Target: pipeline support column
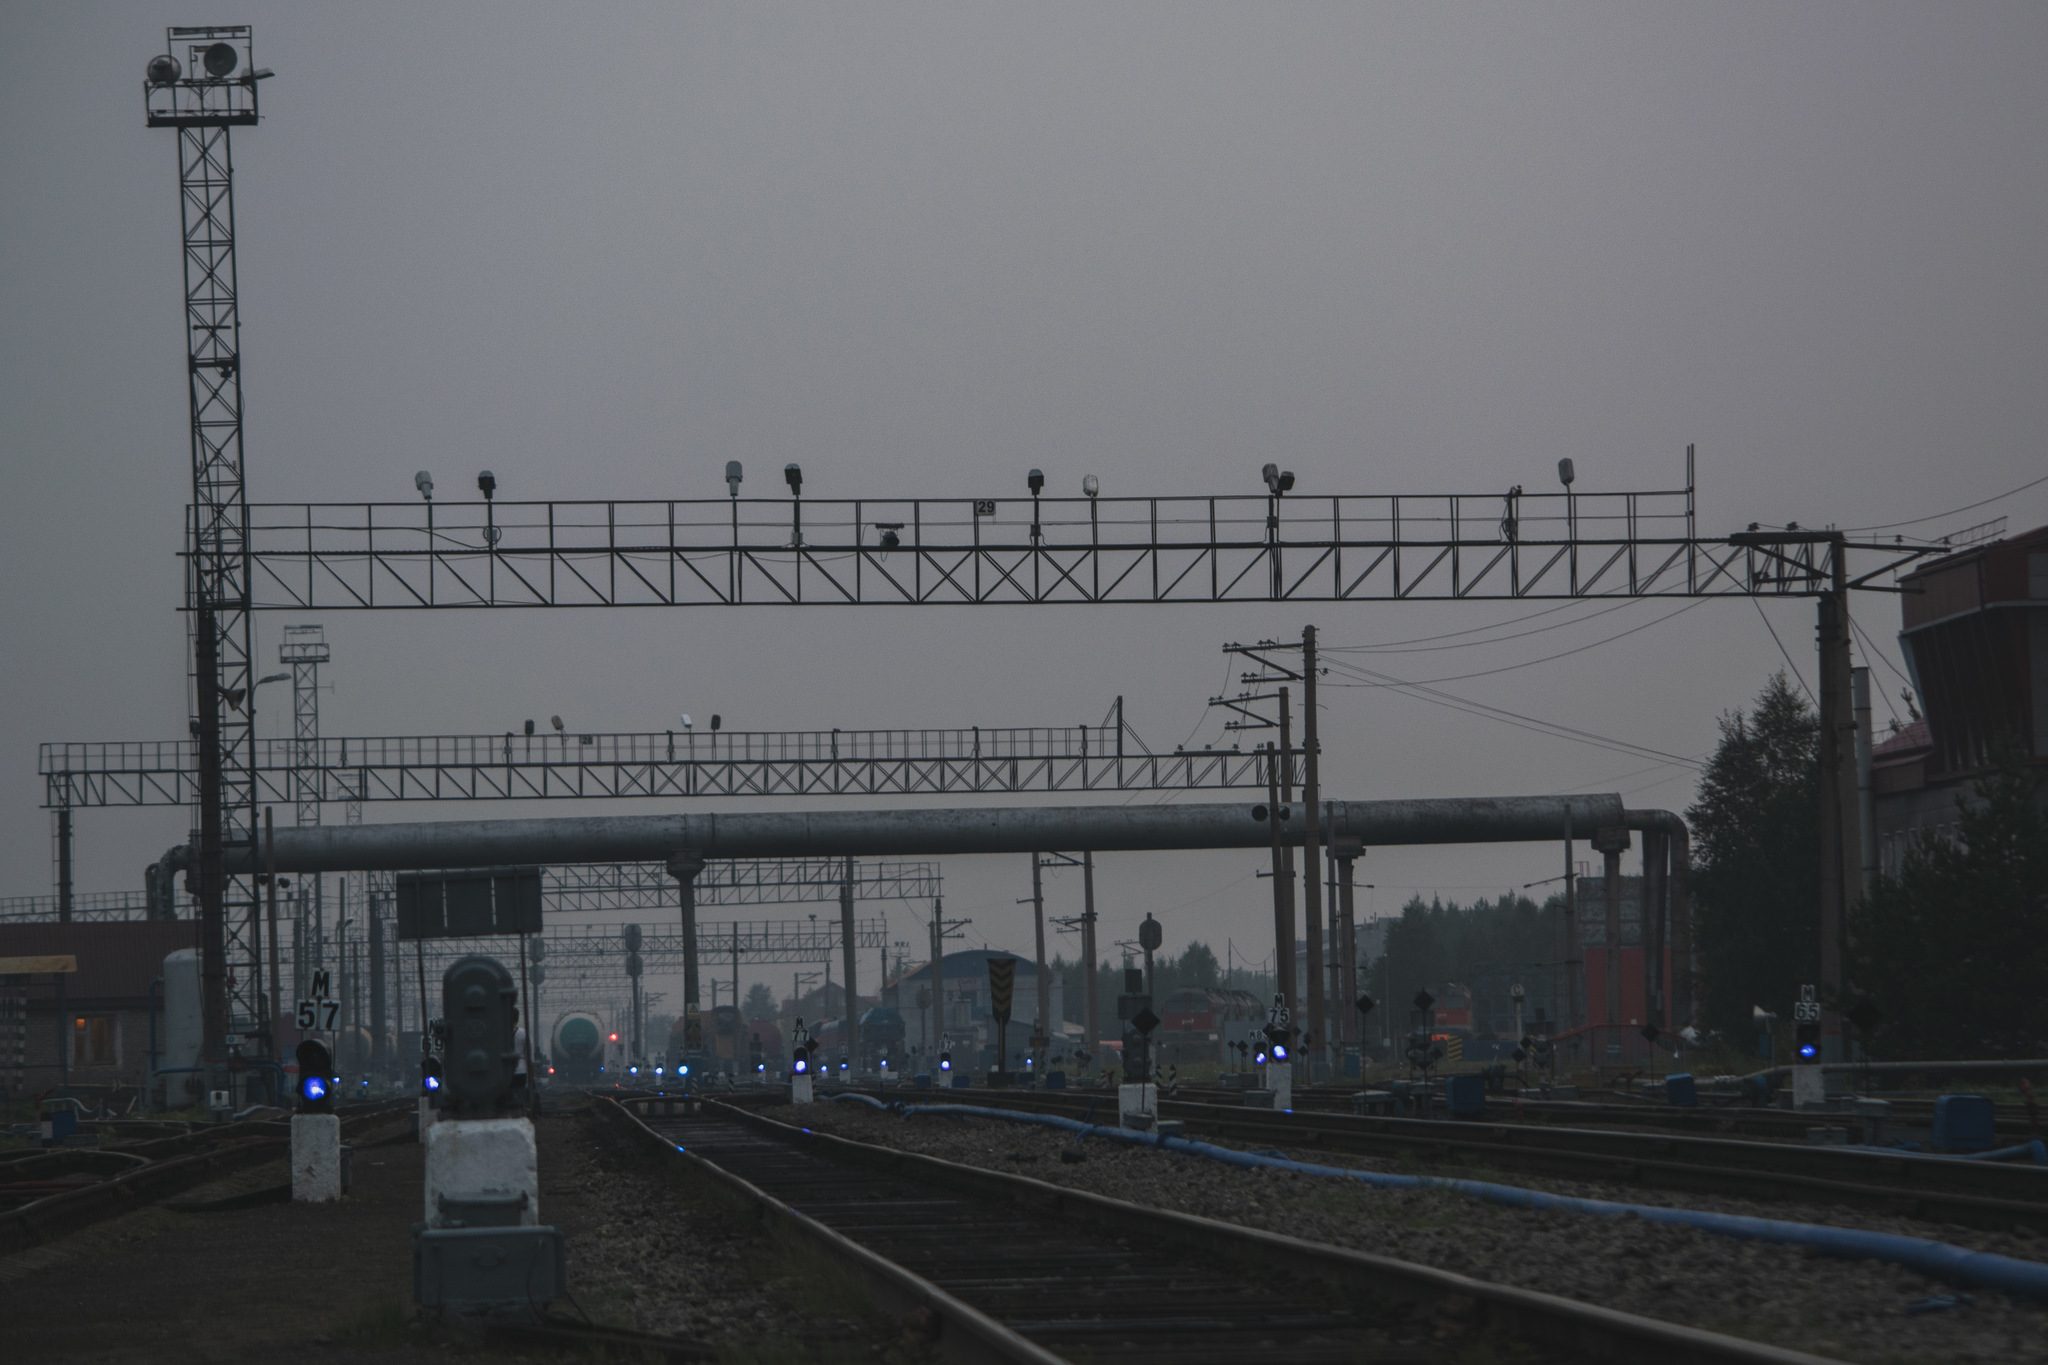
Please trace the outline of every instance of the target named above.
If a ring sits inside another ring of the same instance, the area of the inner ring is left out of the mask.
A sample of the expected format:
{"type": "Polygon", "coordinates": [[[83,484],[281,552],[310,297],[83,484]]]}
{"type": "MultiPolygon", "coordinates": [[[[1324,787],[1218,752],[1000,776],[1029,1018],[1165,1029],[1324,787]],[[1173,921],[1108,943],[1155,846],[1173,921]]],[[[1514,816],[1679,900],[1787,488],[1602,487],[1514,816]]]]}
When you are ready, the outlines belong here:
{"type": "Polygon", "coordinates": [[[680,893],[680,926],[683,943],[684,965],[684,992],[685,1050],[691,1052],[701,1051],[702,1044],[694,880],[705,868],[705,859],[698,850],[679,850],[670,856],[666,864],[668,872],[678,880],[680,893]]]}

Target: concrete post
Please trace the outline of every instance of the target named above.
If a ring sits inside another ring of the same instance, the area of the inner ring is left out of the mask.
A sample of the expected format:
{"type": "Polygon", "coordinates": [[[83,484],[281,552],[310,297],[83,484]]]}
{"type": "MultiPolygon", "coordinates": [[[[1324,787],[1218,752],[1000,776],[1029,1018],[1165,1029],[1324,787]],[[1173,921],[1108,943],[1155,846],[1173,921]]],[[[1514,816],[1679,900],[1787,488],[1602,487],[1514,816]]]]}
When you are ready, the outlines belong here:
{"type": "Polygon", "coordinates": [[[845,1000],[845,1034],[849,1075],[856,1076],[862,1071],[858,1037],[858,1007],[854,907],[852,884],[853,865],[849,856],[845,860],[840,895],[845,1000]]]}
{"type": "Polygon", "coordinates": [[[1100,1045],[1097,941],[1092,852],[1083,852],[1084,889],[1083,946],[1085,992],[1085,1026],[1087,1035],[1083,1047],[1092,1057],[1100,1045]]]}
{"type": "Polygon", "coordinates": [[[1314,626],[1306,626],[1303,633],[1303,667],[1304,837],[1302,856],[1303,927],[1306,940],[1307,966],[1307,1033],[1313,1043],[1304,1053],[1311,1082],[1316,1078],[1313,1059],[1319,1050],[1326,1059],[1329,1054],[1328,1019],[1325,1006],[1325,950],[1319,861],[1320,837],[1320,800],[1316,681],[1316,635],[1314,626]]]}

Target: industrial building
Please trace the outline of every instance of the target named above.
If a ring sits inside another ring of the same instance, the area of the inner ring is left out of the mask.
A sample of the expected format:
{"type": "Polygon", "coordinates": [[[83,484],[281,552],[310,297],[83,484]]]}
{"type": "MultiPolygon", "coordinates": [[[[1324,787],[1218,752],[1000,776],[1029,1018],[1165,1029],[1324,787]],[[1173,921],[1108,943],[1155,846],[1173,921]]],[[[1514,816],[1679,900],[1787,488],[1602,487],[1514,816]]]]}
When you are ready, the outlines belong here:
{"type": "MultiPolygon", "coordinates": [[[[1974,784],[1993,769],[2004,746],[2014,746],[2035,773],[2048,776],[2048,526],[1936,559],[1902,578],[1900,643],[1921,715],[1874,746],[1872,756],[1872,812],[1878,870],[1894,875],[1910,840],[1922,835],[1953,836],[1960,801],[1968,801],[1974,784]]],[[[2048,803],[2048,785],[2036,794],[2048,803]]]]}

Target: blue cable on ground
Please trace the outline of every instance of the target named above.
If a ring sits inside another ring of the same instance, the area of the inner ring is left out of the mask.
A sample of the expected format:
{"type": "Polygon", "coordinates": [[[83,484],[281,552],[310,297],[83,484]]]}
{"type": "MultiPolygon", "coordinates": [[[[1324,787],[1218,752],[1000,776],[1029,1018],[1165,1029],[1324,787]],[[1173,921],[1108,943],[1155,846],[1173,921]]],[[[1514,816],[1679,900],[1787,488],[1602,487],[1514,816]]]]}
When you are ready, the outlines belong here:
{"type": "Polygon", "coordinates": [[[1351,1179],[1379,1188],[1448,1190],[1507,1207],[1605,1217],[1635,1216],[1651,1222],[1690,1227],[1732,1238],[1803,1247],[1845,1259],[1873,1259],[1901,1265],[1927,1275],[2029,1298],[2048,1298],[2048,1264],[1974,1251],[1930,1239],[1763,1218],[1555,1195],[1520,1187],[1454,1178],[1404,1175],[1318,1165],[1225,1148],[1181,1137],[1092,1125],[1058,1116],[967,1105],[883,1103],[865,1095],[841,1094],[830,1099],[861,1101],[876,1109],[909,1117],[921,1114],[996,1118],[1205,1158],[1238,1167],[1280,1170],[1321,1177],[1351,1179]]]}

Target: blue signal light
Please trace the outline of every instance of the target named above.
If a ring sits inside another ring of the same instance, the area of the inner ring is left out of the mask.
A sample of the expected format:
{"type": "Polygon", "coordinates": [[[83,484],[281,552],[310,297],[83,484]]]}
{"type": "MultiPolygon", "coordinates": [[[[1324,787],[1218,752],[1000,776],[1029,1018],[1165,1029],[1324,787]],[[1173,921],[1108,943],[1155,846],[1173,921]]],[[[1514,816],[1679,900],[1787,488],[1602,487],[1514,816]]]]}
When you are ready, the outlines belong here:
{"type": "Polygon", "coordinates": [[[800,1075],[808,1073],[808,1060],[800,1056],[795,1059],[793,1066],[794,1073],[800,1075]]]}
{"type": "Polygon", "coordinates": [[[1797,1050],[1799,1056],[1802,1060],[1811,1061],[1817,1057],[1819,1050],[1817,1046],[1811,1043],[1804,1043],[1799,1046],[1797,1050]]]}
{"type": "Polygon", "coordinates": [[[1259,1049],[1255,1054],[1254,1060],[1255,1064],[1262,1065],[1267,1062],[1267,1052],[1263,1049],[1259,1049]]]}
{"type": "Polygon", "coordinates": [[[1277,1042],[1272,1046],[1271,1059],[1277,1062],[1283,1062],[1287,1060],[1288,1054],[1286,1046],[1277,1042]]]}
{"type": "Polygon", "coordinates": [[[686,1064],[679,1064],[677,1070],[678,1076],[687,1076],[690,1072],[690,1067],[686,1064]]]}
{"type": "Polygon", "coordinates": [[[658,1078],[664,1074],[664,1069],[662,1065],[658,1064],[654,1068],[654,1073],[658,1078]]]}
{"type": "Polygon", "coordinates": [[[326,1097],[330,1088],[325,1078],[317,1075],[308,1075],[301,1080],[300,1091],[302,1095],[308,1101],[318,1101],[326,1097]]]}
{"type": "Polygon", "coordinates": [[[441,1087],[441,1079],[436,1075],[429,1074],[423,1078],[424,1089],[429,1092],[438,1091],[441,1087]]]}

